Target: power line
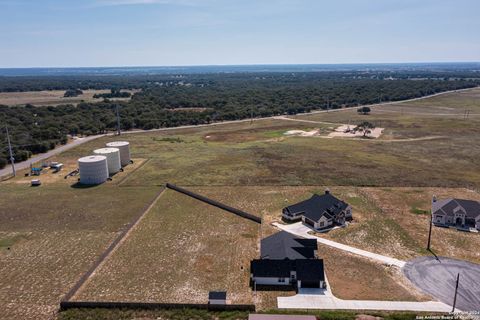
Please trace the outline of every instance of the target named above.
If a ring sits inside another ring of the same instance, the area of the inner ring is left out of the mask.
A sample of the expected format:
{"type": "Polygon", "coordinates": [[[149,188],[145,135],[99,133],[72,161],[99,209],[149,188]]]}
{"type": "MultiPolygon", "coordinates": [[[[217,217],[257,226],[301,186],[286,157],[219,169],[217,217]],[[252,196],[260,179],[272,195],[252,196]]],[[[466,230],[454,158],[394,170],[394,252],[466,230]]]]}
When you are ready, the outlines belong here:
{"type": "Polygon", "coordinates": [[[8,128],[8,126],[6,126],[6,132],[8,144],[9,151],[10,157],[10,161],[11,163],[13,176],[16,176],[15,166],[14,164],[14,160],[11,143],[8,128]]]}

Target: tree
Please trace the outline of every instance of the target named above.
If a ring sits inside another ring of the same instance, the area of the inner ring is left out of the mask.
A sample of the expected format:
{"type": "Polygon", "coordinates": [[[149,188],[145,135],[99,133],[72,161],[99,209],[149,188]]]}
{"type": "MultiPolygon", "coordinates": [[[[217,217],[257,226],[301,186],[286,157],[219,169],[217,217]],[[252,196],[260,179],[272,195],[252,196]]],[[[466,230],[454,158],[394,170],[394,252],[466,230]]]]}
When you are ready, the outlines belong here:
{"type": "Polygon", "coordinates": [[[371,112],[371,108],[367,106],[363,106],[365,107],[358,108],[357,111],[359,113],[364,114],[362,115],[367,115],[371,112]]]}
{"type": "Polygon", "coordinates": [[[77,97],[78,95],[82,95],[83,93],[83,91],[79,89],[69,89],[65,91],[64,96],[65,97],[77,97]]]}
{"type": "Polygon", "coordinates": [[[365,121],[361,123],[354,128],[354,131],[359,131],[363,132],[363,137],[366,137],[366,135],[371,133],[371,130],[375,128],[375,127],[372,123],[365,121]]]}

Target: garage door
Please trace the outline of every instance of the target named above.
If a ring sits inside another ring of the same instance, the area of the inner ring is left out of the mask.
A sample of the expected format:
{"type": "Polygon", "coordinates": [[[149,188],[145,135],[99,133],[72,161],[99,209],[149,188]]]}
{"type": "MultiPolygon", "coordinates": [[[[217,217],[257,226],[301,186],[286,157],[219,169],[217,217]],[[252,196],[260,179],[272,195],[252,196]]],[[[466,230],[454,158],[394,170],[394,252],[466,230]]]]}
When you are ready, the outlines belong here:
{"type": "Polygon", "coordinates": [[[314,222],[306,218],[304,220],[306,224],[310,225],[310,226],[314,227],[314,222]]]}
{"type": "Polygon", "coordinates": [[[319,288],[320,282],[314,281],[301,281],[301,287],[304,288],[319,288]]]}

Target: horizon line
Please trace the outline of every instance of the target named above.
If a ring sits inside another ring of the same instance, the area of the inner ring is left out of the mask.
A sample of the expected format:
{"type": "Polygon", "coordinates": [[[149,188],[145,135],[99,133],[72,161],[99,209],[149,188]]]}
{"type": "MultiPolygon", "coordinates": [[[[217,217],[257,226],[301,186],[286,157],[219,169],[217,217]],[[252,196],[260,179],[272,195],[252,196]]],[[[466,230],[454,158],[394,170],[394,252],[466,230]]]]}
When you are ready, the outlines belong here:
{"type": "Polygon", "coordinates": [[[207,64],[163,65],[136,65],[96,66],[35,66],[17,67],[19,66],[11,67],[0,67],[0,70],[11,69],[71,69],[75,68],[80,69],[103,68],[174,68],[209,67],[238,67],[261,66],[317,66],[340,65],[392,65],[415,64],[447,64],[451,63],[458,64],[469,64],[476,63],[480,64],[480,60],[476,61],[455,61],[425,61],[403,62],[359,62],[337,63],[263,63],[241,64],[207,64]]]}

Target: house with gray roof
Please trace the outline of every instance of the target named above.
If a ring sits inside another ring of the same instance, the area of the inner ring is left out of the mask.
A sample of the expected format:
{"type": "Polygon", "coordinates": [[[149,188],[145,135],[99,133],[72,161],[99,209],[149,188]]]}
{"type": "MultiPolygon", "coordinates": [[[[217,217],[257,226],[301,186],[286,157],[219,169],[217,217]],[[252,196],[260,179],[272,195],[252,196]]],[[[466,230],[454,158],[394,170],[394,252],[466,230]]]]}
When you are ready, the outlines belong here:
{"type": "Polygon", "coordinates": [[[252,260],[250,265],[251,277],[251,285],[258,290],[262,287],[307,288],[326,288],[323,260],[317,258],[317,251],[318,245],[316,239],[304,239],[284,231],[282,231],[261,240],[261,258],[252,260]]]}
{"type": "Polygon", "coordinates": [[[438,201],[434,195],[432,202],[432,221],[434,225],[439,226],[448,227],[452,226],[462,230],[473,228],[474,229],[480,230],[480,202],[475,200],[455,199],[451,198],[438,201]]]}
{"type": "Polygon", "coordinates": [[[321,195],[315,194],[310,198],[293,205],[284,208],[282,212],[282,216],[284,220],[293,222],[301,220],[305,224],[317,230],[327,229],[336,226],[344,226],[346,221],[352,220],[351,206],[335,197],[326,189],[325,194],[321,195]]]}

